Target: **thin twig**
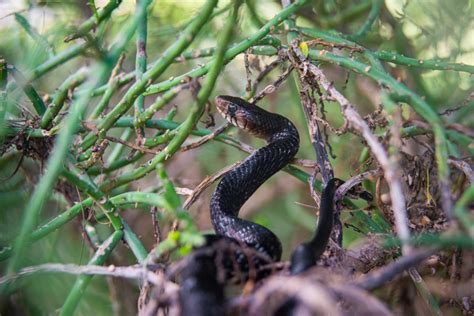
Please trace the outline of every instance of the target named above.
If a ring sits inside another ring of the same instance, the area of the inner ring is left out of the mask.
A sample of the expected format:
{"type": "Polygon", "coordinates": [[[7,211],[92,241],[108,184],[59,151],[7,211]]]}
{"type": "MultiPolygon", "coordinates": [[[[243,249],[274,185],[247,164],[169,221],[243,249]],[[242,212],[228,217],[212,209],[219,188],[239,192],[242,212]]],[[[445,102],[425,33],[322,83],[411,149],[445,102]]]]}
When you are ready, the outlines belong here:
{"type": "Polygon", "coordinates": [[[8,283],[12,282],[21,277],[22,277],[37,273],[63,273],[77,275],[100,275],[141,280],[146,280],[153,284],[158,285],[162,284],[165,280],[153,272],[140,265],[122,267],[118,267],[111,265],[106,267],[97,265],[88,265],[84,266],[72,264],[61,264],[49,263],[40,265],[27,267],[20,270],[17,273],[8,275],[0,278],[0,284],[8,283]]]}
{"type": "Polygon", "coordinates": [[[262,70],[254,81],[254,83],[252,87],[252,92],[251,90],[252,95],[256,93],[258,86],[268,74],[278,66],[281,65],[286,58],[286,55],[282,54],[283,50],[279,50],[278,53],[278,57],[277,59],[273,61],[262,70]]]}
{"type": "Polygon", "coordinates": [[[396,276],[400,274],[408,269],[417,265],[430,256],[434,254],[440,250],[435,248],[433,249],[424,250],[418,251],[414,251],[408,255],[402,257],[396,261],[377,270],[372,271],[364,276],[359,280],[354,283],[355,286],[360,287],[366,290],[370,291],[378,288],[391,280],[396,276]]]}
{"type": "Polygon", "coordinates": [[[474,173],[470,165],[466,162],[462,160],[452,159],[453,158],[449,159],[448,158],[448,163],[452,165],[456,168],[463,172],[466,176],[468,180],[471,185],[474,184],[474,173]]]}
{"type": "Polygon", "coordinates": [[[228,122],[216,129],[210,134],[200,138],[199,140],[193,143],[187,145],[181,148],[180,151],[184,152],[189,150],[194,149],[202,145],[208,141],[213,139],[217,136],[222,133],[232,124],[228,122]]]}
{"type": "Polygon", "coordinates": [[[265,88],[252,98],[249,102],[252,103],[256,103],[267,95],[272,93],[278,89],[281,85],[288,77],[293,69],[293,67],[288,67],[288,68],[276,81],[271,84],[267,85],[265,88]]]}
{"type": "Polygon", "coordinates": [[[340,92],[336,90],[332,82],[329,81],[321,70],[312,63],[308,62],[298,47],[297,41],[293,41],[292,46],[293,54],[289,54],[290,58],[296,59],[296,63],[301,67],[302,71],[314,76],[314,78],[327,92],[331,96],[340,104],[342,112],[345,118],[349,123],[351,128],[357,131],[366,141],[377,160],[384,171],[384,176],[389,186],[393,210],[395,217],[397,233],[405,245],[409,239],[410,235],[408,227],[408,222],[405,205],[405,199],[402,188],[399,174],[397,172],[397,166],[396,162],[390,160],[388,155],[382,145],[371,131],[367,124],[353,106],[340,92]]]}
{"type": "Polygon", "coordinates": [[[237,162],[222,169],[218,171],[218,172],[211,176],[206,177],[192,192],[190,195],[183,204],[183,209],[188,209],[197,199],[202,192],[213,183],[230,171],[239,164],[240,164],[240,161],[237,162]]]}
{"type": "Polygon", "coordinates": [[[335,201],[340,201],[350,190],[352,188],[360,183],[366,179],[378,176],[382,174],[382,170],[380,169],[373,169],[375,170],[370,170],[357,175],[352,177],[344,182],[341,186],[338,187],[335,194],[335,201]]]}
{"type": "Polygon", "coordinates": [[[134,143],[128,142],[119,138],[118,138],[111,136],[105,136],[106,139],[111,141],[114,142],[122,144],[125,146],[132,148],[139,151],[139,152],[146,153],[150,154],[155,155],[161,152],[161,149],[155,150],[150,149],[145,147],[140,146],[134,143]]]}
{"type": "Polygon", "coordinates": [[[311,139],[312,144],[315,151],[316,157],[322,177],[323,183],[327,183],[330,179],[334,177],[334,173],[330,162],[328,156],[326,149],[325,143],[322,137],[319,127],[315,118],[317,116],[316,105],[313,99],[309,93],[309,91],[311,88],[309,83],[305,79],[305,77],[301,72],[300,75],[302,86],[302,90],[300,91],[301,101],[305,115],[306,120],[311,139]]]}

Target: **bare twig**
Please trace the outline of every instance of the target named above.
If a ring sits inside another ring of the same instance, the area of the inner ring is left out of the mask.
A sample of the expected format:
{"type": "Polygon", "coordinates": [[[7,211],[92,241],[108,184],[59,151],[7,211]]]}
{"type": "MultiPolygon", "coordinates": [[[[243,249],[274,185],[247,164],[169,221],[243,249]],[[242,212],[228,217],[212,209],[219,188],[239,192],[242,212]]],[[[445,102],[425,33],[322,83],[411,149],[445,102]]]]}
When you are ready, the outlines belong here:
{"type": "Polygon", "coordinates": [[[301,99],[307,123],[308,129],[310,133],[311,140],[316,156],[316,160],[319,166],[323,181],[324,184],[328,182],[334,175],[331,164],[329,160],[324,141],[318,126],[316,118],[317,116],[316,105],[313,99],[310,94],[310,84],[306,81],[304,76],[300,73],[302,88],[300,92],[301,99]]]}
{"type": "Polygon", "coordinates": [[[308,179],[308,184],[310,188],[310,192],[311,196],[315,202],[316,207],[319,209],[320,205],[320,198],[318,194],[316,192],[314,188],[314,182],[316,177],[319,170],[317,167],[315,167],[312,172],[309,178],[308,179]]]}
{"type": "Polygon", "coordinates": [[[470,129],[466,126],[459,124],[450,124],[446,126],[448,127],[447,128],[451,129],[463,134],[472,138],[474,138],[474,130],[470,129]]]}
{"type": "Polygon", "coordinates": [[[200,138],[199,140],[195,142],[181,148],[181,151],[186,151],[197,148],[198,147],[202,145],[208,141],[213,139],[218,135],[222,133],[232,124],[228,122],[226,123],[215,130],[210,134],[200,138]]]}
{"type": "Polygon", "coordinates": [[[400,177],[397,172],[398,167],[395,161],[391,161],[386,151],[352,104],[338,91],[334,87],[333,83],[328,80],[324,74],[318,67],[307,61],[298,47],[298,44],[295,40],[292,45],[293,54],[289,54],[290,58],[295,59],[295,63],[299,65],[303,74],[307,73],[313,77],[326,91],[331,96],[341,105],[342,114],[349,123],[351,128],[357,131],[365,140],[382,168],[384,172],[384,177],[389,185],[393,211],[395,216],[397,234],[404,244],[406,244],[410,236],[405,206],[405,199],[402,188],[400,177]]]}
{"type": "Polygon", "coordinates": [[[456,168],[463,172],[466,176],[468,180],[471,185],[474,184],[474,173],[470,165],[466,162],[462,160],[450,159],[448,159],[448,163],[452,165],[456,168]]]}
{"type": "Polygon", "coordinates": [[[338,187],[335,194],[335,201],[340,201],[348,192],[352,188],[360,183],[366,179],[372,177],[380,176],[382,174],[382,170],[380,169],[376,169],[368,171],[367,171],[352,177],[344,182],[341,186],[338,187]]]}
{"type": "Polygon", "coordinates": [[[449,115],[455,112],[468,105],[474,98],[474,92],[471,92],[465,100],[464,100],[459,104],[440,113],[438,114],[442,116],[449,115]]]}
{"type": "Polygon", "coordinates": [[[273,61],[261,71],[255,80],[253,85],[252,88],[253,95],[256,91],[259,84],[269,73],[283,62],[284,58],[282,56],[284,55],[279,54],[279,57],[275,60],[273,61]]]}
{"type": "Polygon", "coordinates": [[[194,203],[202,192],[214,182],[221,178],[223,176],[230,171],[239,164],[240,164],[240,161],[237,162],[222,169],[218,171],[218,172],[211,176],[206,177],[192,192],[188,198],[186,200],[183,205],[183,209],[188,209],[190,205],[194,203]]]}
{"type": "Polygon", "coordinates": [[[119,143],[124,145],[125,146],[132,148],[140,152],[155,155],[161,152],[161,149],[155,150],[150,149],[145,147],[140,146],[134,143],[128,142],[119,138],[118,138],[111,136],[105,136],[105,138],[113,142],[119,143]]]}
{"type": "Polygon", "coordinates": [[[250,49],[248,49],[244,54],[244,61],[246,72],[247,80],[246,87],[246,91],[248,94],[251,90],[252,86],[252,81],[251,77],[252,73],[250,69],[250,64],[249,57],[250,49]]]}
{"type": "Polygon", "coordinates": [[[414,251],[408,255],[402,257],[398,260],[389,265],[383,267],[377,270],[375,270],[363,276],[361,279],[354,283],[355,286],[360,287],[366,290],[373,290],[383,285],[388,282],[396,276],[410,268],[417,265],[430,256],[436,253],[439,249],[434,248],[434,249],[423,250],[419,251],[414,251]]]}
{"type": "Polygon", "coordinates": [[[249,101],[251,103],[256,103],[267,95],[272,93],[278,89],[281,85],[288,77],[293,69],[293,67],[289,67],[276,81],[269,85],[268,85],[260,92],[249,101]]]}
{"type": "Polygon", "coordinates": [[[116,277],[141,280],[146,280],[155,285],[159,285],[166,281],[155,273],[140,265],[122,267],[118,267],[111,265],[106,267],[95,265],[90,265],[84,266],[72,264],[61,264],[49,263],[40,265],[27,267],[22,269],[17,273],[5,276],[0,279],[0,284],[10,283],[21,277],[22,277],[37,273],[63,273],[77,275],[99,275],[116,277]]]}
{"type": "Polygon", "coordinates": [[[152,207],[150,211],[151,213],[153,230],[154,240],[154,244],[153,248],[157,246],[161,241],[162,240],[160,228],[157,217],[158,208],[154,206],[155,207],[152,207]]]}

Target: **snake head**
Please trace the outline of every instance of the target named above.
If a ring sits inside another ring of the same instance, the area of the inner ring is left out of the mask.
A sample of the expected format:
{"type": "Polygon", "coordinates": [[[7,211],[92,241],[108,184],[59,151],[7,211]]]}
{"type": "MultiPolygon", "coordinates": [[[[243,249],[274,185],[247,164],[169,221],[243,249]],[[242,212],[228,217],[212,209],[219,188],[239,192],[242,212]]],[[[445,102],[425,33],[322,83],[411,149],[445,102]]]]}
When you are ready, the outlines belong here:
{"type": "Polygon", "coordinates": [[[280,124],[279,119],[279,115],[265,111],[257,106],[242,99],[237,97],[220,95],[215,98],[217,108],[221,115],[229,122],[237,127],[249,132],[257,137],[267,139],[269,135],[275,133],[275,129],[274,125],[280,124]]]}
{"type": "Polygon", "coordinates": [[[256,108],[256,106],[238,97],[226,96],[221,95],[215,98],[217,108],[221,115],[228,121],[239,128],[246,129],[248,123],[251,117],[253,110],[252,108],[256,108]]]}

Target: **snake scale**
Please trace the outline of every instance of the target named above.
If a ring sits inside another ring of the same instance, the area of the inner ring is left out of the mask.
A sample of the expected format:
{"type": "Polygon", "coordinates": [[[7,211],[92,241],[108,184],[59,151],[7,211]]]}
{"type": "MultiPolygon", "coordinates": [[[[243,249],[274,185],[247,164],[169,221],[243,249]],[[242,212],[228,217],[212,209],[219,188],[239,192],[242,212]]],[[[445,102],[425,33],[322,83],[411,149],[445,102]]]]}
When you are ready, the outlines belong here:
{"type": "MultiPolygon", "coordinates": [[[[250,267],[257,270],[266,263],[276,262],[281,259],[282,249],[281,242],[275,234],[265,227],[238,217],[240,208],[265,181],[291,161],[299,149],[299,134],[293,123],[283,116],[269,112],[240,98],[229,96],[217,96],[216,101],[217,109],[226,120],[239,128],[267,141],[267,145],[255,151],[222,178],[212,196],[210,209],[211,219],[216,235],[207,235],[205,246],[195,250],[181,274],[181,286],[179,295],[182,315],[225,315],[223,281],[219,276],[219,267],[223,266],[226,271],[225,279],[235,274],[236,268],[242,276],[240,282],[248,277],[250,267]],[[250,255],[244,249],[252,250],[262,256],[250,255]],[[229,247],[233,249],[229,251],[221,250],[229,247]]],[[[336,184],[332,179],[323,193],[321,204],[321,216],[314,239],[297,247],[291,259],[291,274],[298,274],[313,266],[326,247],[332,227],[332,203],[336,184]]],[[[256,273],[258,278],[266,275],[256,273]]]]}

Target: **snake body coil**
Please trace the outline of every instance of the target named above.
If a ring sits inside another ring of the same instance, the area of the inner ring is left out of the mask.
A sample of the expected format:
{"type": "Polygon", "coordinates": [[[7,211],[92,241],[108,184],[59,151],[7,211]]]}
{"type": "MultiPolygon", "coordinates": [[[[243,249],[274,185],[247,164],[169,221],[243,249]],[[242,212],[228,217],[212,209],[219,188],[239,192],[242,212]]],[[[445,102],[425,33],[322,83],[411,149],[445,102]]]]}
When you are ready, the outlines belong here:
{"type": "MultiPolygon", "coordinates": [[[[239,210],[255,191],[270,177],[285,166],[295,155],[299,147],[299,137],[297,129],[289,120],[280,115],[268,112],[239,98],[228,96],[217,96],[216,101],[218,111],[232,124],[258,137],[266,140],[268,145],[257,150],[224,176],[213,193],[210,206],[211,220],[217,235],[206,235],[206,245],[192,254],[189,264],[184,268],[181,274],[182,283],[180,289],[181,315],[224,315],[224,296],[223,285],[218,276],[218,266],[222,266],[228,270],[232,270],[232,264],[237,263],[237,268],[244,276],[251,266],[257,270],[262,264],[280,260],[282,251],[281,243],[275,234],[265,227],[238,217],[239,210]],[[230,250],[224,252],[216,250],[219,242],[228,248],[239,246],[242,250],[230,250]],[[244,252],[245,248],[250,249],[259,254],[250,257],[244,252]],[[198,252],[207,248],[208,252],[198,252]],[[262,260],[260,254],[266,259],[262,260]]],[[[226,271],[227,277],[233,273],[226,271]]]]}
{"type": "Polygon", "coordinates": [[[299,147],[299,137],[297,129],[289,120],[282,116],[264,110],[239,98],[228,96],[217,96],[216,101],[218,110],[228,121],[258,137],[266,139],[268,146],[259,149],[245,159],[242,163],[225,175],[217,187],[211,198],[211,220],[217,234],[232,238],[268,256],[274,261],[280,260],[282,251],[280,241],[271,231],[260,225],[238,218],[238,214],[241,207],[260,186],[270,177],[286,165],[294,157],[299,147]]]}
{"type": "Polygon", "coordinates": [[[231,267],[232,262],[236,261],[240,273],[248,271],[251,264],[257,270],[259,265],[273,261],[280,261],[282,249],[279,239],[268,229],[255,223],[239,218],[238,214],[241,207],[260,186],[270,177],[286,165],[294,157],[299,147],[299,137],[297,129],[289,120],[280,115],[268,112],[239,98],[228,96],[217,96],[216,101],[218,111],[231,123],[255,136],[265,139],[268,145],[255,151],[232,170],[223,177],[212,196],[210,210],[212,223],[217,235],[206,235],[206,245],[192,254],[189,264],[181,272],[180,302],[182,315],[222,315],[224,311],[224,302],[223,285],[218,276],[218,266],[231,267]],[[270,260],[262,260],[255,256],[249,258],[244,251],[232,251],[234,258],[216,250],[216,244],[222,242],[226,245],[252,249],[270,260]],[[198,252],[207,248],[208,252],[198,252]]]}

